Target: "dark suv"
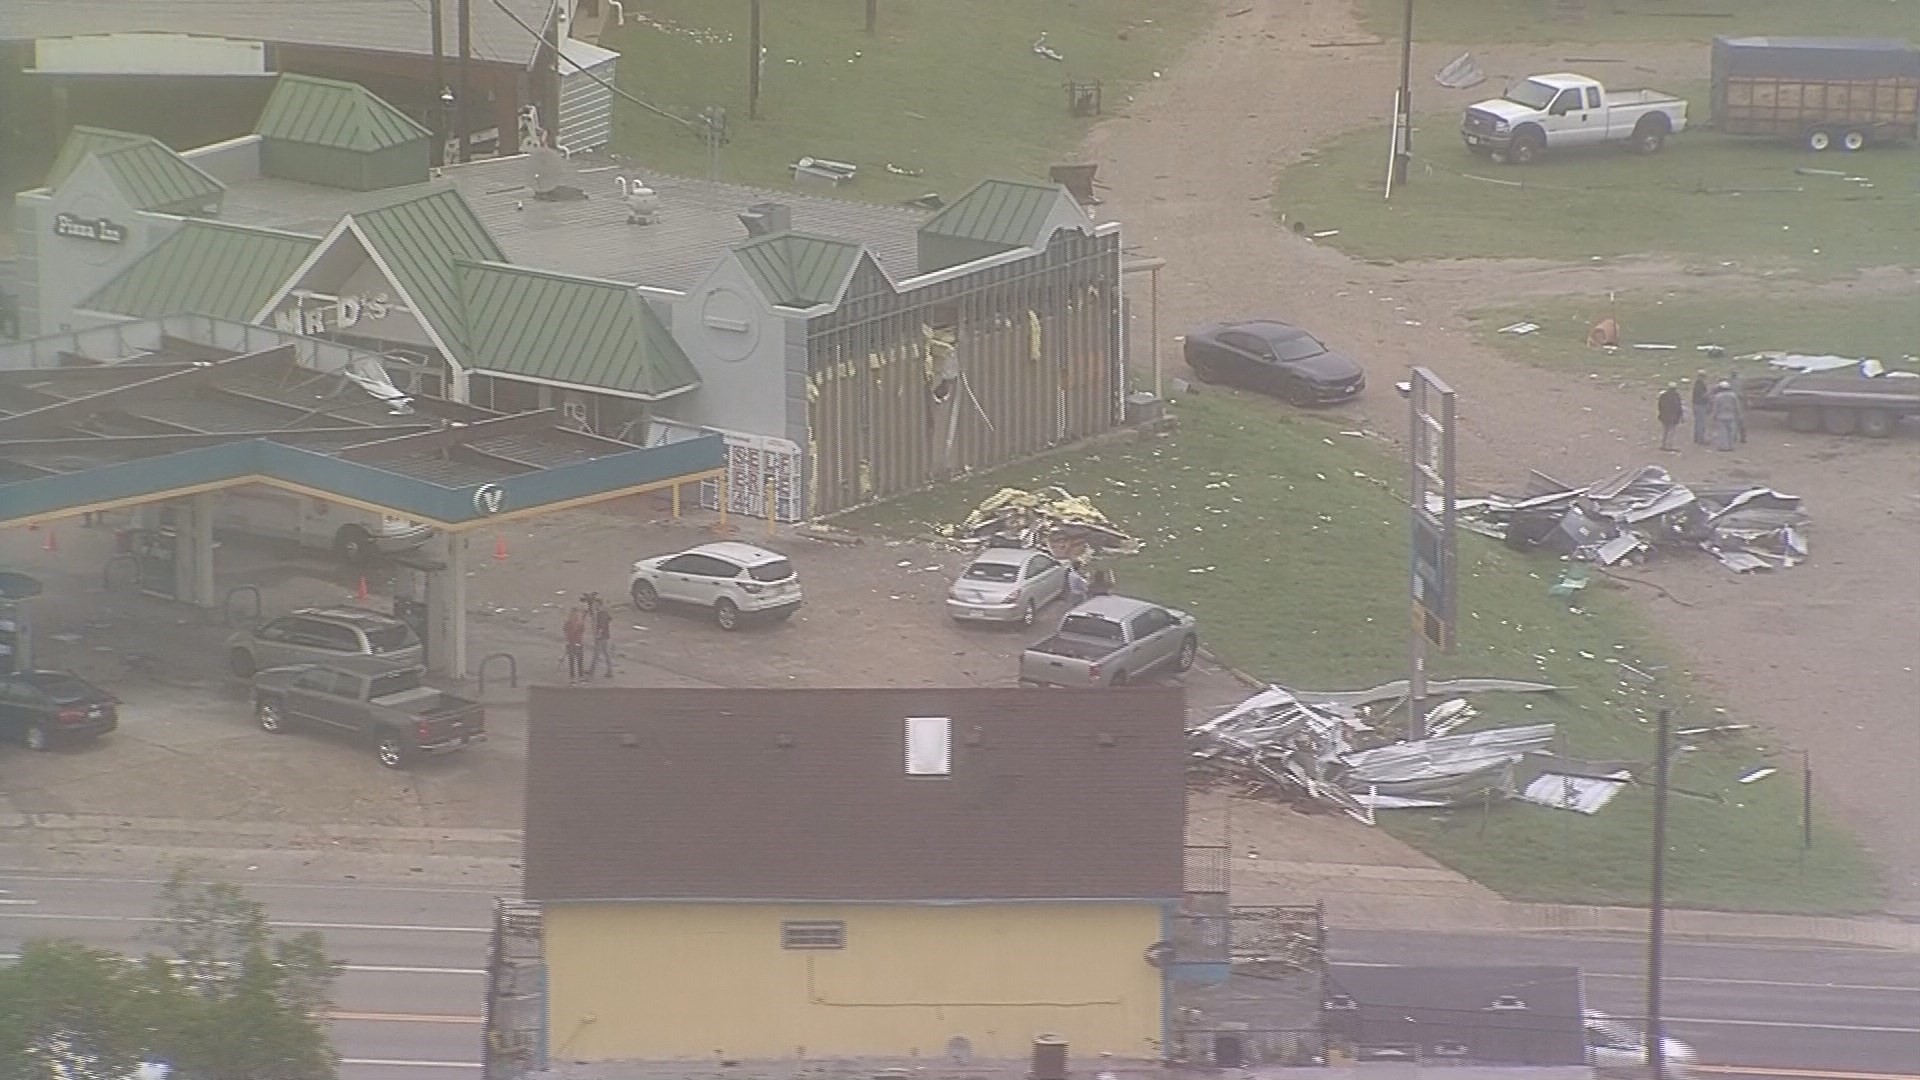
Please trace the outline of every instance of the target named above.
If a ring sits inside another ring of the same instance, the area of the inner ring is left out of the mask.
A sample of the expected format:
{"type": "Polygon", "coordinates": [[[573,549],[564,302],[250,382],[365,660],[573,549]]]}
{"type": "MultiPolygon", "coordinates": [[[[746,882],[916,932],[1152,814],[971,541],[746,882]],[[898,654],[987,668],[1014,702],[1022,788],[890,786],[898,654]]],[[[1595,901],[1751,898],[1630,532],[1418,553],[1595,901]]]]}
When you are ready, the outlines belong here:
{"type": "Polygon", "coordinates": [[[236,677],[247,678],[265,668],[304,663],[334,661],[347,656],[371,656],[406,665],[423,663],[422,643],[409,625],[397,618],[373,610],[348,606],[301,609],[251,629],[234,634],[227,643],[230,669],[236,677]]]}

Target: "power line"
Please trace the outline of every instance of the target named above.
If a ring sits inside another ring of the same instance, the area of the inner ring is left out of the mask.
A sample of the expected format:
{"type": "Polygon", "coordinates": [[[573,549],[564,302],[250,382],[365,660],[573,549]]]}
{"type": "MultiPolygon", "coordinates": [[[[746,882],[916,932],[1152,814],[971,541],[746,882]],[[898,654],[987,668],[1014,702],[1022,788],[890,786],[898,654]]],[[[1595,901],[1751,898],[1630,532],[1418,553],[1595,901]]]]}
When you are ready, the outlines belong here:
{"type": "MultiPolygon", "coordinates": [[[[556,57],[572,66],[578,74],[583,75],[612,93],[657,115],[674,122],[697,134],[706,135],[711,134],[712,122],[696,123],[636,97],[590,71],[583,65],[555,49],[556,57]]],[[[542,48],[552,47],[543,35],[525,22],[501,0],[491,0],[492,4],[524,31],[537,40],[542,48]]]]}

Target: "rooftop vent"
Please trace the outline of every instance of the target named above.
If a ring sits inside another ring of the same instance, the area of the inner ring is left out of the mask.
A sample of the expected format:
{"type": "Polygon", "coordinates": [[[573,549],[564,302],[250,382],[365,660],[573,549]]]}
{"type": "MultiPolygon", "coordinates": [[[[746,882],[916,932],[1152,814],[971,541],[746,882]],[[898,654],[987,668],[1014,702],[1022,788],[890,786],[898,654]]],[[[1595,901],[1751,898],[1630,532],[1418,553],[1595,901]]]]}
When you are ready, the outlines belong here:
{"type": "Polygon", "coordinates": [[[791,231],[791,209],[787,204],[772,202],[761,202],[750,206],[738,216],[750,236],[756,238],[791,231]]]}

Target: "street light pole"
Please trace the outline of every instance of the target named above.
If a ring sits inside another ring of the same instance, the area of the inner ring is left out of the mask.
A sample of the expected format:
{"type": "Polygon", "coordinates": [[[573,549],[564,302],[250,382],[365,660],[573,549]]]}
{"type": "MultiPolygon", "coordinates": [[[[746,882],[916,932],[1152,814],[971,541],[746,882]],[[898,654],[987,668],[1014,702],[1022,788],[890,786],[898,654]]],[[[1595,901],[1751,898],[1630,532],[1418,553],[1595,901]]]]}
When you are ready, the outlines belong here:
{"type": "Polygon", "coordinates": [[[1405,0],[1404,5],[1401,62],[1395,123],[1395,151],[1393,167],[1395,185],[1403,185],[1408,182],[1412,146],[1411,61],[1414,15],[1414,0],[1405,0]]]}
{"type": "Polygon", "coordinates": [[[1657,712],[1654,804],[1646,994],[1647,1016],[1646,1044],[1651,1080],[1667,1080],[1662,999],[1666,895],[1667,812],[1669,788],[1671,709],[1662,706],[1657,712]]]}

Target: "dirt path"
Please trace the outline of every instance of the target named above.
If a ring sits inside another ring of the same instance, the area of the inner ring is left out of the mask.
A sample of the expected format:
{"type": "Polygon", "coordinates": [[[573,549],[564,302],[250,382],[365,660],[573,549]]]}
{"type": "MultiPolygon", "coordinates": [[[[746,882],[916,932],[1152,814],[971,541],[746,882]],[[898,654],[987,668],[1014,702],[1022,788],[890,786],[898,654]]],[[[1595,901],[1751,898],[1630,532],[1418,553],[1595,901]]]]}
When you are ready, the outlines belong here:
{"type": "MultiPolygon", "coordinates": [[[[1795,434],[1763,421],[1739,453],[1661,456],[1651,448],[1651,401],[1597,381],[1572,381],[1505,360],[1472,339],[1461,313],[1478,298],[1722,283],[1665,260],[1617,261],[1603,268],[1485,260],[1391,266],[1362,263],[1287,233],[1273,221],[1270,198],[1277,169],[1337,133],[1385,118],[1398,71],[1392,45],[1314,47],[1364,38],[1341,0],[1235,0],[1208,34],[1170,71],[1090,136],[1088,152],[1110,189],[1102,214],[1125,223],[1129,247],[1169,260],[1160,288],[1166,338],[1193,322],[1243,312],[1299,318],[1369,363],[1377,388],[1365,405],[1376,429],[1402,431],[1403,407],[1387,386],[1413,362],[1434,366],[1461,392],[1462,469],[1467,487],[1515,484],[1531,466],[1574,481],[1657,460],[1683,480],[1748,479],[1808,496],[1817,530],[1813,563],[1773,577],[1734,577],[1714,564],[1686,560],[1649,572],[1689,606],[1647,593],[1646,611],[1713,695],[1738,714],[1811,751],[1822,790],[1884,865],[1895,910],[1920,912],[1920,802],[1911,795],[1910,769],[1920,755],[1920,641],[1912,626],[1920,604],[1920,459],[1911,436],[1879,443],[1795,434]]],[[[1435,111],[1415,145],[1427,154],[1455,149],[1445,117],[1476,93],[1442,90],[1428,76],[1459,49],[1415,48],[1416,102],[1435,111]]],[[[1676,81],[1705,75],[1703,47],[1610,46],[1601,55],[1632,55],[1635,76],[1676,81]]],[[[1506,74],[1563,66],[1566,47],[1516,45],[1477,54],[1492,83],[1506,74]]],[[[1859,287],[1911,289],[1916,276],[1887,271],[1859,287]]],[[[1744,289],[1768,286],[1728,275],[1724,283],[1744,289]]]]}

